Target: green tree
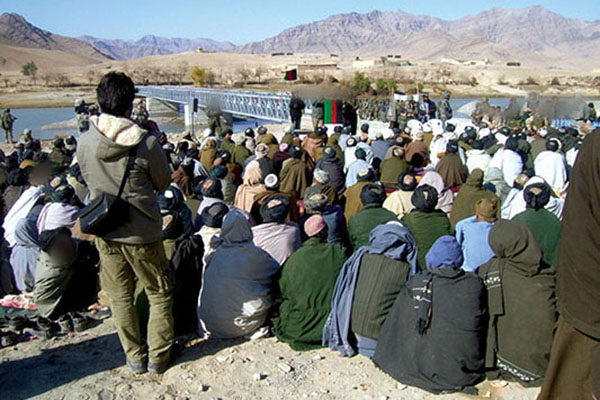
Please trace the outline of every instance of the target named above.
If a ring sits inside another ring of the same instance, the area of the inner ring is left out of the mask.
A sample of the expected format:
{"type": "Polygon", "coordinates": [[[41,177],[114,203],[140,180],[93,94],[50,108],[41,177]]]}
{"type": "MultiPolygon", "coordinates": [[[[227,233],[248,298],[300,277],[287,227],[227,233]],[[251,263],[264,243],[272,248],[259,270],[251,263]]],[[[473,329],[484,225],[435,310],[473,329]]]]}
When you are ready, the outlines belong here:
{"type": "Polygon", "coordinates": [[[25,76],[31,77],[33,80],[35,85],[36,83],[36,77],[38,69],[37,65],[32,61],[29,62],[21,66],[21,73],[25,76]]]}
{"type": "Polygon", "coordinates": [[[354,89],[362,93],[364,93],[368,92],[371,88],[371,82],[370,80],[364,73],[360,72],[356,72],[354,76],[354,89]]]}

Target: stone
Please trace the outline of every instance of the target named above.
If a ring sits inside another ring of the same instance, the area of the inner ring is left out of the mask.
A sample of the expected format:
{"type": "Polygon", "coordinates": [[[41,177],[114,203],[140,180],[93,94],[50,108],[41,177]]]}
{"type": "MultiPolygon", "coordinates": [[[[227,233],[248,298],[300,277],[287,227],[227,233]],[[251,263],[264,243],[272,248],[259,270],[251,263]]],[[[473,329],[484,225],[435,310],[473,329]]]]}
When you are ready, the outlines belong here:
{"type": "Polygon", "coordinates": [[[200,384],[198,388],[198,391],[201,392],[206,392],[210,390],[210,386],[207,384],[200,384]]]}
{"type": "Polygon", "coordinates": [[[217,362],[222,363],[228,360],[230,358],[227,356],[216,356],[216,360],[217,362]]]}
{"type": "Polygon", "coordinates": [[[293,369],[294,368],[285,363],[280,363],[277,365],[279,369],[286,373],[288,373],[292,371],[293,369]]]}
{"type": "Polygon", "coordinates": [[[259,381],[266,379],[267,375],[268,374],[259,373],[255,373],[253,376],[253,380],[258,382],[259,381]]]}
{"type": "Polygon", "coordinates": [[[313,359],[313,360],[318,361],[325,359],[326,358],[322,355],[318,354],[314,356],[313,359]]]}

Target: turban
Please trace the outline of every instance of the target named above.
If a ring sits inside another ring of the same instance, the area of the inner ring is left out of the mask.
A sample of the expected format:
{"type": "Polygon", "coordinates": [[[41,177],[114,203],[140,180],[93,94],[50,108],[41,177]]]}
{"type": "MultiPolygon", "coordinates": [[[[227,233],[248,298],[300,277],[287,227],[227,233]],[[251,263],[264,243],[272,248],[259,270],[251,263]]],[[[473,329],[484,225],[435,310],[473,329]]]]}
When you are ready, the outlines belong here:
{"type": "Polygon", "coordinates": [[[336,151],[334,147],[328,146],[324,148],[323,153],[323,158],[328,159],[332,159],[336,157],[336,151]]]}
{"type": "Polygon", "coordinates": [[[375,184],[367,184],[361,191],[360,198],[363,205],[373,204],[382,205],[386,198],[386,194],[385,190],[381,185],[375,184]]]}
{"type": "Polygon", "coordinates": [[[289,199],[283,196],[279,195],[275,195],[268,198],[264,204],[260,208],[260,214],[262,218],[264,223],[279,222],[283,222],[287,215],[289,210],[290,204],[289,199]]]}
{"type": "Polygon", "coordinates": [[[441,268],[460,268],[464,261],[461,247],[453,236],[446,235],[437,239],[426,255],[426,263],[428,269],[441,268]]]}
{"type": "Polygon", "coordinates": [[[210,170],[210,175],[216,179],[224,179],[227,175],[229,171],[228,170],[224,165],[220,165],[215,167],[210,170]]]}
{"type": "Polygon", "coordinates": [[[55,189],[51,190],[50,194],[52,202],[59,203],[69,203],[72,199],[75,194],[74,188],[70,185],[66,184],[67,185],[61,185],[55,189]]]}
{"type": "Polygon", "coordinates": [[[322,231],[326,226],[326,224],[322,216],[318,215],[314,215],[308,218],[304,224],[304,229],[308,237],[312,237],[316,235],[322,231]]]}
{"type": "Polygon", "coordinates": [[[317,182],[323,184],[327,184],[329,181],[329,174],[327,171],[320,169],[315,169],[314,173],[314,177],[317,182]]]}
{"type": "Polygon", "coordinates": [[[454,154],[458,153],[459,149],[459,148],[458,144],[454,141],[450,141],[452,142],[448,142],[446,148],[446,152],[449,154],[454,154]]]}
{"type": "Polygon", "coordinates": [[[202,195],[206,197],[223,199],[223,197],[221,181],[217,179],[207,178],[202,185],[202,195]]]}
{"type": "Polygon", "coordinates": [[[162,234],[163,240],[173,240],[179,238],[183,233],[183,222],[181,217],[179,213],[175,212],[168,212],[162,215],[162,234]]]}
{"type": "Polygon", "coordinates": [[[365,150],[361,148],[359,148],[355,151],[355,155],[357,159],[366,160],[366,157],[367,155],[365,150]]]}
{"type": "Polygon", "coordinates": [[[359,182],[368,181],[373,181],[374,177],[375,177],[374,172],[371,168],[363,168],[358,171],[357,175],[357,179],[359,182]]]}
{"type": "Polygon", "coordinates": [[[545,183],[536,183],[530,185],[526,187],[523,194],[527,207],[536,210],[536,211],[545,207],[548,203],[550,199],[551,195],[551,190],[549,186],[545,183]]]}
{"type": "Polygon", "coordinates": [[[264,180],[265,187],[268,189],[273,190],[280,188],[279,187],[279,179],[277,175],[275,174],[268,174],[264,180]]]}
{"type": "Polygon", "coordinates": [[[303,152],[302,148],[301,148],[298,146],[291,146],[288,151],[291,157],[296,158],[300,158],[303,152]]]}
{"type": "Polygon", "coordinates": [[[229,211],[229,207],[225,203],[221,202],[217,202],[208,207],[204,209],[201,215],[202,220],[204,224],[209,227],[216,228],[221,228],[224,219],[226,215],[229,211]]]}
{"type": "Polygon", "coordinates": [[[434,211],[437,205],[438,201],[438,195],[437,190],[433,187],[425,184],[417,187],[411,197],[411,201],[417,210],[428,213],[434,211]]]}
{"type": "Polygon", "coordinates": [[[417,186],[418,183],[416,179],[415,175],[409,172],[404,172],[399,175],[398,180],[398,184],[401,190],[407,192],[409,192],[414,191],[417,186]]]}
{"type": "Polygon", "coordinates": [[[328,202],[328,199],[326,195],[322,193],[313,193],[308,198],[304,199],[304,208],[308,214],[315,214],[324,211],[328,202]]]}
{"type": "Polygon", "coordinates": [[[477,201],[475,205],[475,210],[478,215],[488,222],[492,223],[496,221],[497,217],[497,207],[496,203],[488,199],[484,198],[477,201]]]}

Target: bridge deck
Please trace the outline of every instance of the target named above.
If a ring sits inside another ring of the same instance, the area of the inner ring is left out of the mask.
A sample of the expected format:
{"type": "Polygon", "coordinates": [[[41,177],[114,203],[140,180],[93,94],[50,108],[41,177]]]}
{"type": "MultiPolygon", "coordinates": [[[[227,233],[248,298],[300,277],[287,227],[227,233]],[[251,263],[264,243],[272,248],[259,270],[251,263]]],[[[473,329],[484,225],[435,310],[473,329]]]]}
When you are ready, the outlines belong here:
{"type": "Polygon", "coordinates": [[[138,86],[138,95],[170,102],[186,104],[191,109],[194,99],[198,99],[198,107],[205,108],[211,105],[216,105],[223,111],[234,115],[281,122],[289,121],[289,103],[292,96],[288,93],[272,93],[238,90],[172,87],[164,86],[138,86]]]}

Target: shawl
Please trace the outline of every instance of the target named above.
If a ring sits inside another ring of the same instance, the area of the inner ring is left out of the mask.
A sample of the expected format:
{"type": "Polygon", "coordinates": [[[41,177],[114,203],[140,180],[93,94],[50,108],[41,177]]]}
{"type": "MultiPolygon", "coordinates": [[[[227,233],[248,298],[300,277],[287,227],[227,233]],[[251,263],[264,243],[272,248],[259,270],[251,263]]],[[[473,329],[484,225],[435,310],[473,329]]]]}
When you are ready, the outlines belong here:
{"type": "Polygon", "coordinates": [[[216,250],[212,255],[204,273],[204,284],[201,291],[198,312],[201,328],[212,337],[221,339],[241,337],[252,333],[265,323],[272,303],[272,290],[275,276],[280,268],[279,263],[263,250],[254,245],[252,231],[246,217],[236,209],[226,215],[220,236],[212,240],[216,250]]]}
{"type": "Polygon", "coordinates": [[[409,165],[405,159],[400,157],[391,157],[383,161],[381,165],[381,175],[380,180],[384,185],[389,186],[393,186],[397,185],[399,175],[404,172],[409,171],[409,165]]]}
{"type": "Polygon", "coordinates": [[[488,291],[489,321],[486,361],[486,368],[496,368],[517,378],[524,384],[536,384],[543,378],[548,362],[552,343],[553,329],[556,320],[555,295],[554,291],[555,279],[552,270],[542,270],[540,264],[542,256],[541,248],[534,236],[523,222],[501,220],[496,222],[490,232],[489,243],[495,256],[478,270],[478,275],[483,279],[488,291]]]}
{"type": "Polygon", "coordinates": [[[420,267],[424,270],[426,267],[426,255],[438,238],[447,235],[452,235],[452,228],[450,222],[445,214],[438,210],[431,212],[425,212],[414,210],[408,214],[401,220],[407,228],[411,231],[418,249],[418,259],[420,267]]]}
{"type": "Polygon", "coordinates": [[[328,346],[332,349],[340,351],[341,355],[350,357],[356,354],[350,326],[350,319],[359,269],[362,258],[365,254],[375,254],[382,255],[391,259],[405,261],[411,265],[411,276],[417,272],[417,255],[415,242],[409,230],[396,223],[389,223],[375,228],[371,233],[369,246],[360,247],[344,264],[336,282],[331,305],[331,311],[323,329],[323,345],[328,346]]]}
{"type": "Polygon", "coordinates": [[[4,230],[4,238],[12,248],[16,243],[15,234],[16,225],[21,219],[26,218],[31,210],[45,194],[46,190],[45,186],[32,186],[23,193],[7,214],[4,220],[2,227],[4,230]]]}
{"type": "Polygon", "coordinates": [[[363,159],[358,159],[349,165],[347,172],[345,183],[346,189],[358,182],[358,176],[359,172],[363,169],[373,169],[371,165],[363,159]]]}
{"type": "Polygon", "coordinates": [[[303,161],[292,157],[284,162],[280,175],[280,191],[287,193],[294,193],[297,198],[303,198],[306,189],[310,184],[309,176],[306,165],[303,161]]]}
{"type": "Polygon", "coordinates": [[[439,173],[432,171],[425,173],[418,186],[427,185],[434,187],[438,193],[438,203],[435,209],[441,210],[448,215],[451,213],[454,201],[454,195],[449,189],[445,188],[444,184],[443,179],[439,173]]]}
{"type": "Polygon", "coordinates": [[[600,154],[600,130],[597,129],[585,139],[580,149],[578,158],[573,169],[565,208],[557,266],[557,279],[560,315],[570,324],[584,333],[600,341],[600,270],[600,217],[598,213],[600,209],[600,154]]]}
{"type": "Polygon", "coordinates": [[[178,167],[178,169],[172,174],[171,178],[174,184],[188,197],[193,194],[192,188],[193,176],[193,163],[188,166],[184,166],[183,164],[178,167]]]}
{"type": "Polygon", "coordinates": [[[456,196],[450,217],[450,220],[453,227],[460,221],[471,216],[475,215],[475,205],[479,199],[486,198],[496,204],[497,210],[497,217],[500,217],[501,206],[499,198],[497,196],[483,188],[483,171],[479,169],[475,169],[469,177],[456,196]]]}
{"type": "Polygon", "coordinates": [[[324,171],[329,174],[329,185],[335,189],[337,193],[341,193],[345,188],[345,176],[342,162],[337,158],[330,159],[322,158],[315,164],[315,169],[319,169],[324,171]]]}
{"type": "Polygon", "coordinates": [[[457,188],[464,184],[466,179],[466,173],[465,168],[458,154],[448,154],[443,157],[437,165],[435,171],[441,175],[446,188],[457,188]]]}
{"type": "Polygon", "coordinates": [[[512,219],[515,221],[520,221],[526,224],[541,246],[542,250],[542,261],[548,266],[556,266],[556,264],[561,235],[561,222],[555,215],[543,208],[537,210],[530,208],[519,214],[512,219]]]}
{"type": "MultiPolygon", "coordinates": [[[[528,208],[525,199],[525,193],[527,188],[532,185],[541,183],[546,184],[543,178],[535,176],[528,180],[523,189],[516,193],[514,198],[508,203],[507,201],[507,208],[503,209],[503,218],[510,219],[523,212],[528,208]]],[[[554,214],[557,218],[562,219],[564,204],[565,201],[553,194],[545,208],[547,210],[554,214]]]]}
{"type": "Polygon", "coordinates": [[[415,208],[411,200],[412,195],[414,191],[405,191],[401,189],[394,192],[390,195],[388,197],[383,204],[383,207],[396,214],[397,218],[400,219],[410,212],[415,208]]]}
{"type": "Polygon", "coordinates": [[[38,218],[37,223],[38,232],[53,230],[58,228],[65,227],[69,229],[73,228],[77,220],[80,209],[74,206],[62,203],[48,203],[43,208],[38,218]]]}
{"type": "Polygon", "coordinates": [[[208,170],[212,169],[214,162],[217,157],[216,140],[207,140],[204,148],[200,152],[200,161],[204,166],[208,170]]]}
{"type": "Polygon", "coordinates": [[[35,277],[37,265],[37,260],[40,252],[38,238],[38,233],[35,220],[24,218],[17,223],[14,234],[16,243],[12,250],[10,258],[10,262],[14,275],[17,288],[22,292],[32,292],[35,284],[35,277]]]}
{"type": "Polygon", "coordinates": [[[405,157],[406,161],[410,164],[416,167],[422,167],[426,165],[427,157],[428,150],[426,144],[422,141],[412,141],[407,147],[405,157]]]}
{"type": "Polygon", "coordinates": [[[234,206],[247,212],[251,212],[252,206],[256,195],[266,190],[263,181],[262,173],[259,166],[258,162],[251,162],[247,167],[244,173],[243,184],[238,187],[234,202],[234,206]]]}
{"type": "Polygon", "coordinates": [[[534,168],[536,175],[542,177],[555,191],[561,191],[565,188],[568,179],[567,170],[567,165],[566,160],[563,154],[551,151],[544,151],[539,154],[535,160],[534,164],[534,168]]]}
{"type": "Polygon", "coordinates": [[[485,171],[484,180],[484,187],[488,190],[495,194],[499,197],[502,204],[503,204],[508,195],[512,188],[505,182],[503,174],[501,170],[497,168],[489,168],[485,171]]]}
{"type": "Polygon", "coordinates": [[[276,260],[282,266],[292,253],[300,247],[301,243],[301,235],[299,227],[296,223],[279,223],[274,222],[270,223],[265,223],[252,227],[254,245],[264,250],[276,260]]]}
{"type": "Polygon", "coordinates": [[[363,205],[360,199],[360,195],[364,187],[368,185],[373,182],[366,181],[358,182],[354,185],[348,188],[344,194],[346,200],[344,212],[344,215],[347,221],[348,221],[362,209],[363,205]]]}

